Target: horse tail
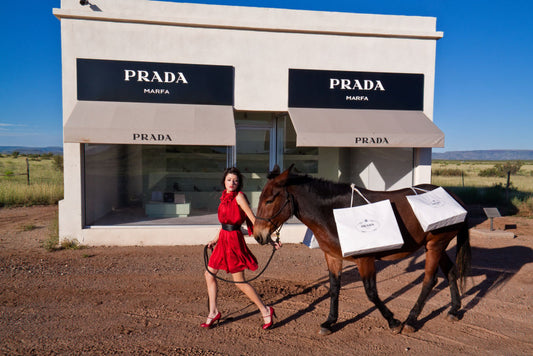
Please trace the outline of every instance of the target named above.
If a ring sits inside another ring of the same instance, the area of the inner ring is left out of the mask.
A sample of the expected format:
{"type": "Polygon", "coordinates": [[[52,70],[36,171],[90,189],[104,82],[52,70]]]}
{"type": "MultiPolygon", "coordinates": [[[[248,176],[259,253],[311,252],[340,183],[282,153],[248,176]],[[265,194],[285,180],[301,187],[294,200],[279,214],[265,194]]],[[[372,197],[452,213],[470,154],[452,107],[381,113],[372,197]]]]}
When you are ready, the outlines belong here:
{"type": "Polygon", "coordinates": [[[469,231],[468,226],[468,222],[465,220],[461,227],[457,236],[457,244],[456,265],[458,270],[459,286],[462,293],[466,283],[466,279],[470,273],[471,267],[471,249],[469,231]]]}

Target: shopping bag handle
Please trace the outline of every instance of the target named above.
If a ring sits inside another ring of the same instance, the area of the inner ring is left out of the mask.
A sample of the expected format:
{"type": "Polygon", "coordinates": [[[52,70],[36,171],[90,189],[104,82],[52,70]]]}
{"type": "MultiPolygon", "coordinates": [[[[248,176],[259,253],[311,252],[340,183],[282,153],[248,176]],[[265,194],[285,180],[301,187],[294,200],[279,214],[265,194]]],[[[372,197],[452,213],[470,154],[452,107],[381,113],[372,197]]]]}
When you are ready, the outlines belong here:
{"type": "Polygon", "coordinates": [[[429,190],[427,190],[417,187],[411,187],[411,190],[416,194],[414,195],[418,195],[418,193],[416,191],[417,189],[424,192],[425,193],[429,192],[429,190]]]}
{"type": "Polygon", "coordinates": [[[355,191],[368,203],[366,204],[370,204],[370,201],[359,191],[355,185],[355,184],[352,183],[351,185],[352,191],[351,202],[350,207],[353,207],[353,201],[354,191],[355,191]]]}

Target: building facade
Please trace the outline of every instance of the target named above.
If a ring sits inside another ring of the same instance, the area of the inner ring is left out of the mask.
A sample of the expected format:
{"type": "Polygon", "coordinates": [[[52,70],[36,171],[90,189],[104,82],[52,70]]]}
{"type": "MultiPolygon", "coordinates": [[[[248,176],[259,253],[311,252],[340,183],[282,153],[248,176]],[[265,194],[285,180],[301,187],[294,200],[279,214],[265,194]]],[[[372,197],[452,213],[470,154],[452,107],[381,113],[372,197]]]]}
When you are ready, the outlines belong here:
{"type": "MultiPolygon", "coordinates": [[[[283,169],[293,164],[298,171],[331,180],[356,184],[373,190],[393,190],[431,181],[431,148],[444,146],[444,135],[433,123],[436,41],[443,36],[436,29],[436,18],[324,12],[193,4],[140,0],[92,0],[85,6],[76,1],[64,0],[54,14],[61,21],[65,195],[59,206],[60,239],[76,239],[85,245],[147,245],[202,244],[212,239],[218,230],[216,211],[221,190],[221,174],[227,166],[237,166],[245,175],[245,192],[255,208],[269,170],[277,164],[283,169]]],[[[283,242],[301,242],[306,232],[306,227],[295,221],[284,228],[283,242]]]]}

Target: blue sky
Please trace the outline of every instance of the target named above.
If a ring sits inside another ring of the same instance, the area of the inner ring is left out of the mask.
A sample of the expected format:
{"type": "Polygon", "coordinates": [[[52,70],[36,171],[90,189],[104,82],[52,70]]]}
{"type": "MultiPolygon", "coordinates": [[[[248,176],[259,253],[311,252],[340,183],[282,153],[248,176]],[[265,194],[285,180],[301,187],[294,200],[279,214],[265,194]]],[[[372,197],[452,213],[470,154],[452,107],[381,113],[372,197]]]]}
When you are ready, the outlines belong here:
{"type": "MultiPolygon", "coordinates": [[[[354,0],[305,1],[294,0],[204,0],[187,2],[232,5],[271,7],[310,10],[437,17],[437,30],[445,33],[437,45],[434,121],[446,136],[446,147],[435,152],[486,149],[533,149],[533,93],[531,86],[533,75],[533,24],[530,18],[533,11],[533,0],[516,0],[507,2],[486,0],[354,0]]],[[[60,0],[27,1],[3,1],[2,6],[3,12],[0,65],[0,146],[62,146],[60,21],[52,15],[52,9],[60,7],[60,0]]]]}

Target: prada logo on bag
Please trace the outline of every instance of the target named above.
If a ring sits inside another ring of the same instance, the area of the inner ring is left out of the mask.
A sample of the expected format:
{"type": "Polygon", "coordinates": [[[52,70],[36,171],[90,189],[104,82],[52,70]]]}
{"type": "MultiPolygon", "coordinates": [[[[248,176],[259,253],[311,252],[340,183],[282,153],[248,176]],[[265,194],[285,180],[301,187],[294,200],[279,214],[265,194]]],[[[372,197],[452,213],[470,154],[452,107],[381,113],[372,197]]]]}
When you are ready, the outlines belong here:
{"type": "Polygon", "coordinates": [[[359,231],[364,233],[378,230],[380,226],[379,222],[374,220],[372,220],[366,219],[356,224],[356,227],[359,231]]]}

